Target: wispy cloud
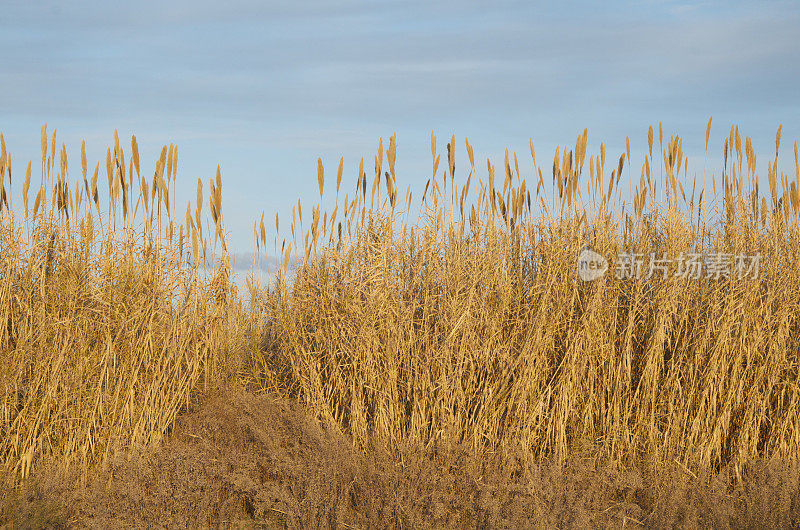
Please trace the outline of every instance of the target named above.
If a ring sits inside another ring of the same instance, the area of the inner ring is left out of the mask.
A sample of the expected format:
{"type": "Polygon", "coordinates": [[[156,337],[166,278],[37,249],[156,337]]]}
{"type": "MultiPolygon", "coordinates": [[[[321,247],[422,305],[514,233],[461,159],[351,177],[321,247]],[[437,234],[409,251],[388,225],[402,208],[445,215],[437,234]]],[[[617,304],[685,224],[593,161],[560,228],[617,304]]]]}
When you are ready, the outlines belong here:
{"type": "MultiPolygon", "coordinates": [[[[706,120],[711,113],[719,127],[736,120],[758,145],[770,145],[778,122],[783,122],[785,138],[800,136],[800,109],[795,92],[800,79],[800,52],[795,31],[800,25],[800,6],[793,2],[720,2],[654,1],[599,4],[584,2],[535,3],[425,2],[213,2],[209,0],[127,4],[99,2],[5,2],[0,27],[3,61],[2,128],[19,161],[38,156],[38,128],[45,120],[60,130],[74,161],[81,137],[110,139],[113,128],[139,136],[144,160],[154,160],[163,142],[177,141],[181,149],[178,203],[192,199],[196,178],[209,178],[219,163],[223,170],[226,219],[235,249],[248,249],[253,218],[263,210],[288,216],[296,199],[315,200],[315,158],[334,164],[344,155],[348,176],[353,174],[361,156],[371,159],[378,136],[399,132],[398,166],[400,182],[422,188],[429,171],[429,131],[468,137],[481,155],[496,156],[507,146],[524,152],[532,136],[542,154],[590,127],[590,149],[602,138],[615,150],[630,134],[635,152],[648,125],[663,119],[667,128],[687,135],[684,148],[689,156],[699,154],[706,120]]],[[[105,145],[87,142],[90,158],[101,159],[105,145]]]]}

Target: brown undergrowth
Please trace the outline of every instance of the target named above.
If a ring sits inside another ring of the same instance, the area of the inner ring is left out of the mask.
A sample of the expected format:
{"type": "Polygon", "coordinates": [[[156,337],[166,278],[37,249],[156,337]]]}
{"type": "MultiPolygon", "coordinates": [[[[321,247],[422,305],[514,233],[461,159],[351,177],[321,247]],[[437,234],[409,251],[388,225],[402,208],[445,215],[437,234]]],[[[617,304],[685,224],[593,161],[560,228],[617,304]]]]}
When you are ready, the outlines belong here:
{"type": "Polygon", "coordinates": [[[6,496],[2,522],[11,526],[172,527],[220,526],[286,528],[406,528],[641,527],[778,528],[800,525],[800,470],[795,466],[761,463],[738,471],[731,469],[696,474],[674,462],[643,462],[625,465],[589,455],[575,455],[564,465],[551,461],[524,463],[522,459],[492,455],[478,457],[458,446],[391,456],[377,448],[365,454],[353,448],[351,440],[336,431],[325,431],[297,403],[281,398],[256,395],[237,387],[212,396],[178,419],[171,435],[157,449],[117,455],[85,490],[73,488],[70,480],[42,471],[20,492],[6,496]]]}

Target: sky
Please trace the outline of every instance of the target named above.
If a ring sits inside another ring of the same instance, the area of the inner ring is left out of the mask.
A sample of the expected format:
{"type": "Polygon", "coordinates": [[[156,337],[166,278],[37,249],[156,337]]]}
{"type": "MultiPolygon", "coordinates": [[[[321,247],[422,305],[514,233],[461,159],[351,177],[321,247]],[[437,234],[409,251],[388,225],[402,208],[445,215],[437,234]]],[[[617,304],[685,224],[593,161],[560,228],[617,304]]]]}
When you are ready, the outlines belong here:
{"type": "Polygon", "coordinates": [[[85,138],[90,168],[103,160],[116,128],[125,147],[136,134],[144,173],[153,171],[162,145],[176,143],[179,149],[177,204],[193,200],[198,177],[207,185],[219,164],[223,178],[223,210],[231,248],[239,254],[253,250],[252,223],[264,211],[273,239],[275,213],[284,220],[279,238],[285,237],[293,204],[315,205],[318,198],[316,163],[321,156],[328,176],[324,205],[332,210],[334,179],[340,156],[344,158],[343,194],[354,189],[361,156],[369,173],[379,140],[397,134],[397,178],[402,191],[410,184],[419,197],[431,172],[430,134],[436,132],[441,153],[453,133],[462,167],[466,164],[465,137],[474,146],[478,176],[485,180],[487,157],[501,168],[506,147],[519,155],[522,176],[533,174],[528,141],[533,138],[539,165],[547,167],[557,146],[570,145],[588,127],[590,155],[605,141],[610,159],[617,160],[630,136],[635,180],[647,149],[647,127],[663,122],[664,133],[682,135],[691,173],[702,173],[706,122],[713,115],[708,172],[722,166],[722,142],[734,122],[753,142],[763,180],[774,152],[776,128],[783,124],[780,168],[794,176],[793,142],[800,136],[800,2],[700,2],[643,0],[632,2],[547,2],[317,1],[293,2],[231,1],[115,2],[4,0],[0,14],[0,127],[19,176],[29,160],[40,160],[39,131],[44,122],[66,145],[73,174],[78,175],[80,144],[85,138]]]}

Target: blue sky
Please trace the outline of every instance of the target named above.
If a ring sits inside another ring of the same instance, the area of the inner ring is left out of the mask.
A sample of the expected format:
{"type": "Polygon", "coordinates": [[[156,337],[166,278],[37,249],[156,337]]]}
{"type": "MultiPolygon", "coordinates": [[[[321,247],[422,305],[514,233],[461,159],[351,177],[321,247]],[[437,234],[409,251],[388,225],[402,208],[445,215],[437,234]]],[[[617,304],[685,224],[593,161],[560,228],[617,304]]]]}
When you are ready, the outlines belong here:
{"type": "Polygon", "coordinates": [[[344,157],[343,193],[354,188],[359,158],[364,156],[369,169],[379,138],[398,134],[397,172],[402,190],[409,184],[420,194],[431,171],[430,132],[436,131],[443,153],[447,137],[455,133],[462,167],[465,162],[464,137],[470,138],[483,175],[487,156],[500,166],[505,147],[519,154],[523,175],[532,173],[528,144],[533,137],[539,164],[546,167],[557,145],[573,145],[577,135],[589,127],[589,153],[596,153],[603,140],[613,161],[624,149],[626,135],[630,135],[635,176],[642,162],[648,125],[664,122],[665,135],[682,134],[691,172],[701,173],[706,121],[714,116],[708,168],[721,166],[722,140],[733,122],[754,141],[762,176],[773,151],[777,125],[783,123],[782,170],[794,175],[792,144],[800,134],[800,36],[800,5],[796,2],[471,2],[257,2],[253,1],[99,2],[4,1],[0,16],[0,124],[19,176],[28,160],[39,159],[39,130],[44,121],[66,143],[73,172],[77,175],[80,141],[85,138],[91,166],[102,159],[117,127],[125,145],[135,133],[149,173],[163,143],[179,145],[178,204],[193,198],[197,177],[207,182],[220,164],[223,175],[223,208],[233,247],[240,252],[251,250],[252,221],[264,211],[271,221],[277,211],[285,222],[298,198],[309,205],[317,199],[316,159],[322,157],[329,175],[334,174],[340,156],[344,157]]]}

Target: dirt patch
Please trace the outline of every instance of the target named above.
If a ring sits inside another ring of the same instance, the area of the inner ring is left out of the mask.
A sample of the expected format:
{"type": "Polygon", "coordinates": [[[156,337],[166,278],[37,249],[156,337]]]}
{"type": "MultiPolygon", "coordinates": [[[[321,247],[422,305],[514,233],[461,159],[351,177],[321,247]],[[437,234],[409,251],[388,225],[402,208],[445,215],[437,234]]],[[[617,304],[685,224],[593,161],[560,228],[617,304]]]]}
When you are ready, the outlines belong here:
{"type": "Polygon", "coordinates": [[[438,527],[445,528],[594,527],[617,526],[784,527],[800,525],[800,475],[796,466],[759,465],[745,471],[745,480],[737,482],[734,469],[698,477],[676,464],[635,469],[593,459],[576,459],[565,466],[550,464],[528,465],[509,457],[503,461],[490,455],[478,459],[457,448],[446,451],[419,451],[392,458],[377,451],[361,454],[343,435],[320,428],[297,404],[236,389],[211,397],[193,411],[181,415],[167,441],[155,451],[118,455],[86,489],[72,488],[55,476],[40,472],[21,490],[3,492],[0,523],[12,527],[79,526],[108,527],[193,526],[280,527],[297,528],[438,527]]]}

